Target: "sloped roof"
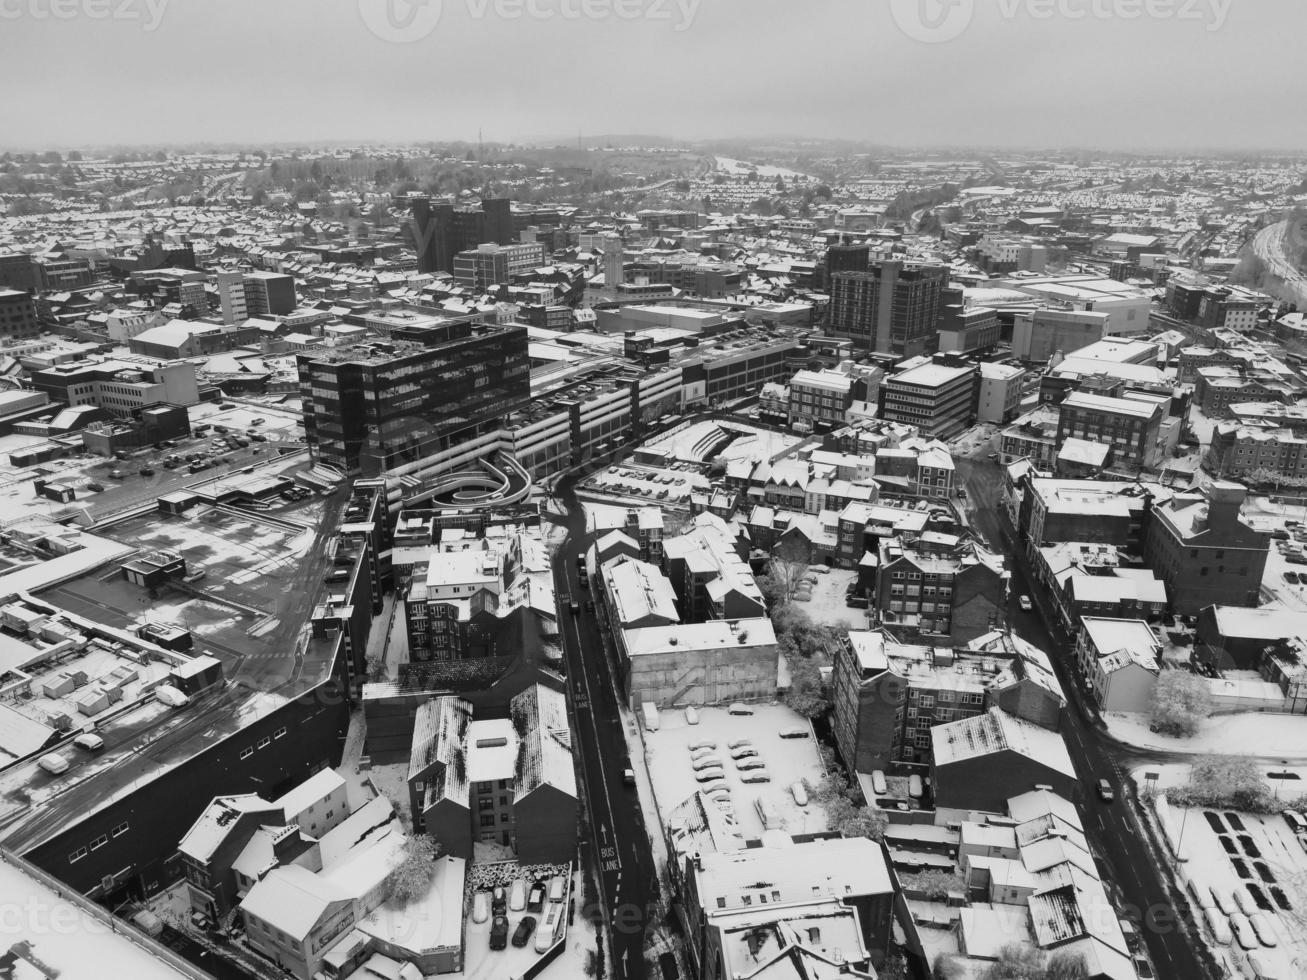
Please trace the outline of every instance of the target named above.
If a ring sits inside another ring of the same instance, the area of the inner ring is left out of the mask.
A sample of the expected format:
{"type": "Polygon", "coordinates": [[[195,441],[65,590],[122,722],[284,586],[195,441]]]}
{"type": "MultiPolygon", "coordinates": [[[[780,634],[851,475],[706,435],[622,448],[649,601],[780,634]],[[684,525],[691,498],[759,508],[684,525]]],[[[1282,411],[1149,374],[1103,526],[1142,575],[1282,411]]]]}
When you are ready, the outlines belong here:
{"type": "Polygon", "coordinates": [[[519,800],[542,785],[548,785],[575,798],[577,792],[575,772],[570,743],[570,730],[566,712],[566,702],[563,694],[550,688],[537,684],[519,693],[510,703],[514,726],[519,729],[519,763],[515,796],[519,800]]]}
{"type": "Polygon", "coordinates": [[[994,707],[984,714],[934,727],[931,731],[933,755],[937,767],[976,759],[1006,751],[1016,752],[1073,779],[1074,769],[1062,738],[1059,734],[1018,718],[994,707]]]}

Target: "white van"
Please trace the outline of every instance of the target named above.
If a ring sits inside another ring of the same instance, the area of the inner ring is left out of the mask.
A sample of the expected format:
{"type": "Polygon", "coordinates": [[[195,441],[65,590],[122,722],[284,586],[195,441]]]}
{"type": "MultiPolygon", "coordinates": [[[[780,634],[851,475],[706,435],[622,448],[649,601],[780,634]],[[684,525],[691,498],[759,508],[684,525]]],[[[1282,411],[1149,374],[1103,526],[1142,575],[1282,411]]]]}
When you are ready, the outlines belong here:
{"type": "Polygon", "coordinates": [[[38,765],[46,772],[53,775],[58,775],[68,771],[70,765],[67,759],[55,751],[41,756],[38,760],[38,765]]]}
{"type": "Polygon", "coordinates": [[[536,930],[534,947],[537,954],[546,952],[555,944],[555,936],[561,915],[561,905],[551,904],[546,915],[536,930]]]}
{"type": "Polygon", "coordinates": [[[564,891],[564,878],[560,875],[555,875],[550,881],[548,895],[550,903],[562,902],[564,891]]]}
{"type": "Polygon", "coordinates": [[[178,689],[170,685],[164,684],[154,688],[155,697],[158,701],[170,707],[180,708],[189,704],[190,698],[178,689]]]}
{"type": "Polygon", "coordinates": [[[914,774],[909,777],[909,796],[915,799],[921,797],[924,791],[923,787],[922,778],[918,775],[914,774]]]}

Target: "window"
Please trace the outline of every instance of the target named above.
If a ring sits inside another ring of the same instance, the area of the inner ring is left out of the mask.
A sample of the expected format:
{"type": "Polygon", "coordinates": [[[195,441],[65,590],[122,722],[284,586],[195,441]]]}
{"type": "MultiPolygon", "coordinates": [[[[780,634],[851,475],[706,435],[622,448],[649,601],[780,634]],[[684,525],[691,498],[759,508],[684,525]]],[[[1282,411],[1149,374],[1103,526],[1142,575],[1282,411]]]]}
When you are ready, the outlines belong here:
{"type": "Polygon", "coordinates": [[[122,823],[113,828],[111,833],[114,838],[121,836],[127,832],[129,828],[129,824],[126,822],[122,822],[122,823]]]}
{"type": "Polygon", "coordinates": [[[260,749],[267,747],[271,742],[271,737],[266,736],[260,740],[257,744],[257,748],[260,749]]]}
{"type": "Polygon", "coordinates": [[[239,757],[243,760],[248,758],[253,755],[254,749],[248,746],[240,751],[239,757]]]}
{"type": "Polygon", "coordinates": [[[493,814],[489,814],[480,816],[480,827],[493,827],[495,823],[493,814]]]}
{"type": "Polygon", "coordinates": [[[98,849],[108,843],[108,835],[103,834],[90,841],[89,849],[93,851],[98,849]]]}
{"type": "Polygon", "coordinates": [[[70,853],[69,858],[69,863],[75,863],[85,857],[88,853],[86,847],[81,847],[70,853]]]}
{"type": "Polygon", "coordinates": [[[287,728],[283,726],[274,733],[273,737],[278,739],[285,736],[287,733],[287,728]]]}

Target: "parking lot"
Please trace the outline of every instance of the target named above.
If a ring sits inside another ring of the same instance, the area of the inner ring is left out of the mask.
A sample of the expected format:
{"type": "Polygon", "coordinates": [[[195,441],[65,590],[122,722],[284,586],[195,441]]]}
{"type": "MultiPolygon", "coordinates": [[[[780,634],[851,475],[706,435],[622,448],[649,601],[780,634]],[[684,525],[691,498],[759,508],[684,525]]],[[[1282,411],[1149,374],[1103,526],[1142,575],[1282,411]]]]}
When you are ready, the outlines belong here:
{"type": "Polygon", "coordinates": [[[663,467],[652,467],[640,464],[628,463],[609,467],[592,476],[585,486],[586,489],[621,498],[640,500],[655,504],[685,504],[694,490],[708,491],[709,481],[697,468],[687,464],[673,464],[663,467]]]}

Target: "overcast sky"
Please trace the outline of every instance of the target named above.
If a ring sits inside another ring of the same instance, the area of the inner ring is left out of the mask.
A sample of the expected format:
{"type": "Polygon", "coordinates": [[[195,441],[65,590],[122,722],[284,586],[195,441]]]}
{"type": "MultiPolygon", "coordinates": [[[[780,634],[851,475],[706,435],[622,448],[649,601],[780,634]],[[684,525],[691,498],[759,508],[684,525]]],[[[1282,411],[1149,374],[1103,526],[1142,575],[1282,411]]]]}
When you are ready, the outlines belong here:
{"type": "Polygon", "coordinates": [[[0,0],[0,144],[15,150],[113,143],[262,142],[476,139],[507,141],[556,136],[645,133],[682,138],[777,135],[870,139],[894,145],[1307,148],[1307,115],[1302,106],[1307,69],[1307,4],[1300,0],[429,0],[416,7],[398,0],[0,0]]]}

